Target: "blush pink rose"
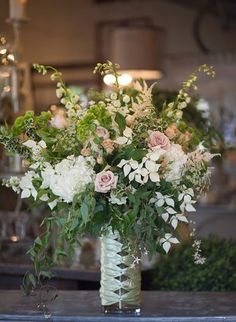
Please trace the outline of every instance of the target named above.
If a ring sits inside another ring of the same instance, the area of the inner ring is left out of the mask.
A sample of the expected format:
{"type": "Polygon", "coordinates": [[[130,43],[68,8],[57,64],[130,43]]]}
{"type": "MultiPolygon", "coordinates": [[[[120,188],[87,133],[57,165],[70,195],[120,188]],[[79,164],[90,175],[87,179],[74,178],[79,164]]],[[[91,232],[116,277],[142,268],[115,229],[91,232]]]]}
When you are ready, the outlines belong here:
{"type": "Polygon", "coordinates": [[[166,150],[170,147],[170,143],[169,139],[166,135],[159,131],[152,131],[149,136],[149,137],[147,141],[148,147],[152,149],[158,147],[166,150]]]}
{"type": "Polygon", "coordinates": [[[109,171],[103,171],[97,174],[96,173],[95,184],[95,191],[98,192],[102,193],[106,193],[112,189],[116,188],[118,179],[118,176],[114,175],[112,171],[108,170],[109,171]]]}
{"type": "Polygon", "coordinates": [[[103,141],[102,144],[101,144],[107,153],[110,154],[113,152],[114,148],[114,143],[111,139],[107,139],[103,141]]]}
{"type": "Polygon", "coordinates": [[[103,138],[101,139],[105,140],[109,138],[109,133],[107,129],[103,127],[99,126],[96,128],[96,133],[98,137],[103,138]]]}

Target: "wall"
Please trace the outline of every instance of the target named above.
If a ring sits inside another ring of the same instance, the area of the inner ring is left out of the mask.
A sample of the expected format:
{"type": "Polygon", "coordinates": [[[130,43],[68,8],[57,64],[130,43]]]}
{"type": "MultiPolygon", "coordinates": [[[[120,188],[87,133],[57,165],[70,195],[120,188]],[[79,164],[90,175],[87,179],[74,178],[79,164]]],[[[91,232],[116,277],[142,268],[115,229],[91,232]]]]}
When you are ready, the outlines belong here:
{"type": "MultiPolygon", "coordinates": [[[[148,17],[152,19],[156,25],[164,28],[167,34],[166,47],[166,54],[194,53],[198,53],[199,51],[193,39],[192,30],[192,24],[195,14],[193,10],[181,7],[163,0],[149,0],[141,1],[139,0],[116,2],[109,4],[96,4],[91,0],[28,0],[28,15],[30,19],[28,24],[24,28],[24,37],[25,59],[30,62],[37,61],[51,63],[86,62],[95,61],[95,40],[96,22],[125,19],[131,19],[137,17],[148,17]]],[[[218,51],[231,48],[236,50],[236,30],[229,33],[221,33],[218,22],[213,18],[208,18],[202,27],[204,41],[209,44],[209,47],[218,51]]],[[[10,34],[11,30],[4,20],[8,17],[8,0],[0,0],[0,32],[4,34],[10,34]]]]}

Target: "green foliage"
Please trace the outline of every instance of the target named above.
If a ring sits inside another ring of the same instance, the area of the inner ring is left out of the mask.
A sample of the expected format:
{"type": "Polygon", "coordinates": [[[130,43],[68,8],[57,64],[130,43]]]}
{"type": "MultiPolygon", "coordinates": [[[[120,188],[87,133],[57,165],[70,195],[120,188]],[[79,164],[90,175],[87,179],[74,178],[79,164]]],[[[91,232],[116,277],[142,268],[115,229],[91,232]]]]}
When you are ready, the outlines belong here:
{"type": "Polygon", "coordinates": [[[111,128],[111,117],[109,113],[107,112],[106,107],[102,104],[98,104],[91,106],[84,116],[77,124],[77,139],[82,142],[86,141],[92,134],[96,130],[96,126],[95,121],[100,123],[99,124],[102,126],[107,128],[111,128]]]}
{"type": "MultiPolygon", "coordinates": [[[[213,127],[209,119],[203,116],[203,114],[197,108],[198,98],[192,97],[190,102],[187,107],[183,109],[183,115],[182,120],[177,122],[177,126],[181,133],[189,132],[191,136],[189,143],[189,148],[192,149],[201,142],[203,142],[205,147],[210,149],[214,153],[220,152],[221,154],[224,148],[224,143],[222,135],[213,127]]],[[[161,90],[155,85],[152,92],[153,103],[155,107],[158,114],[162,114],[167,106],[174,101],[178,94],[178,92],[165,90],[161,90]]],[[[171,124],[171,118],[168,123],[171,124]]]]}
{"type": "Polygon", "coordinates": [[[216,236],[212,236],[207,239],[202,241],[201,247],[206,260],[205,264],[198,265],[193,262],[193,250],[190,243],[181,246],[177,248],[166,257],[162,257],[160,261],[157,264],[153,272],[153,279],[152,288],[156,290],[181,291],[236,291],[236,241],[221,239],[216,236]]]}

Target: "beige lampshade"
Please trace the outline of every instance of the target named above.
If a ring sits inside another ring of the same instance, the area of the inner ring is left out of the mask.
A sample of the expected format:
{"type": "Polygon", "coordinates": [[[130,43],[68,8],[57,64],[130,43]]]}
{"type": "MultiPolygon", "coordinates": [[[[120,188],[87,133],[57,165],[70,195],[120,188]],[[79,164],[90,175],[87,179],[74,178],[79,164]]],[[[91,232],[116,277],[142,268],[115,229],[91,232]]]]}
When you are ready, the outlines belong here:
{"type": "Polygon", "coordinates": [[[139,78],[148,79],[158,79],[162,77],[161,59],[162,47],[161,43],[162,35],[162,31],[156,28],[139,26],[130,26],[126,27],[116,27],[112,33],[111,46],[111,58],[112,62],[120,64],[121,72],[130,74],[135,79],[139,78]]]}

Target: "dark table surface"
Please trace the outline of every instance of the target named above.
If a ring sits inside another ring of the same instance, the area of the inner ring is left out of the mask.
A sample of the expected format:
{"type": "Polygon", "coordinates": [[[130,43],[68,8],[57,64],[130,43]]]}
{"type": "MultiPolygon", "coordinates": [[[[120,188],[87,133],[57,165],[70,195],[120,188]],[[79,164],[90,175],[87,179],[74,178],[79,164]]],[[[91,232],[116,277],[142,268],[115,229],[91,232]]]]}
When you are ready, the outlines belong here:
{"type": "Polygon", "coordinates": [[[236,293],[214,293],[204,292],[200,293],[180,292],[160,292],[144,291],[142,294],[142,310],[140,316],[121,316],[117,315],[109,316],[104,316],[101,310],[99,295],[97,291],[58,291],[58,298],[48,306],[52,315],[49,321],[37,307],[37,301],[35,296],[27,297],[23,295],[21,291],[8,291],[2,290],[0,293],[0,321],[32,321],[37,322],[44,321],[83,322],[135,322],[133,321],[146,322],[178,322],[202,321],[207,322],[218,321],[216,322],[225,321],[236,322],[236,293]]]}

